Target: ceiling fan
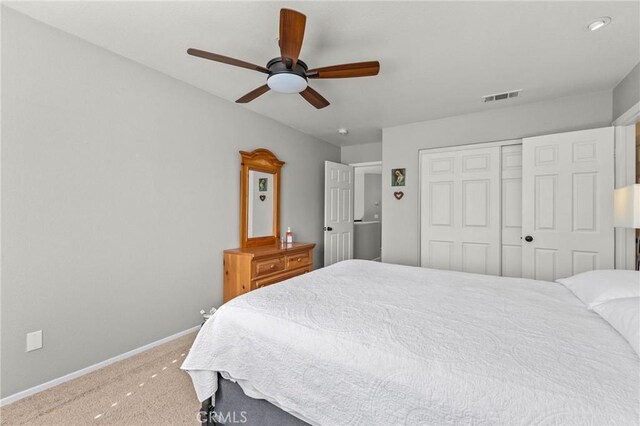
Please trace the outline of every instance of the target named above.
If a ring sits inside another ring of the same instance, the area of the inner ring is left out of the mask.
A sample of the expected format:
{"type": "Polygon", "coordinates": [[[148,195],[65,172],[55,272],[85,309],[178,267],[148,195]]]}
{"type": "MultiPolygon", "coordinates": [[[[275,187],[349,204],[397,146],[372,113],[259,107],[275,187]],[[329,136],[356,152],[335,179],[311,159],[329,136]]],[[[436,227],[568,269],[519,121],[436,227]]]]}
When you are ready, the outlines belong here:
{"type": "Polygon", "coordinates": [[[298,93],[313,106],[318,109],[328,106],[329,102],[315,90],[308,86],[308,79],[348,78],[357,77],[374,76],[378,74],[380,66],[378,61],[373,61],[336,65],[311,69],[299,58],[305,30],[306,16],[294,10],[282,8],[280,12],[279,43],[281,53],[280,57],[272,59],[264,67],[236,59],[205,51],[191,48],[186,51],[190,55],[257,71],[268,75],[266,84],[255,89],[235,101],[239,103],[248,103],[270,90],[282,93],[298,93]]]}

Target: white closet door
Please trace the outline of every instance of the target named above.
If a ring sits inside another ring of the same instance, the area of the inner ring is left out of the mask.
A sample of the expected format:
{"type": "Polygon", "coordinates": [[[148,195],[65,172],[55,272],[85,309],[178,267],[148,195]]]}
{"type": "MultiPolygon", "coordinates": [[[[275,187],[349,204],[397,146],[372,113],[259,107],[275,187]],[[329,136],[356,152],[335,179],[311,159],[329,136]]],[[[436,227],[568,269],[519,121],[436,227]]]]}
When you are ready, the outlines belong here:
{"type": "Polygon", "coordinates": [[[421,152],[421,266],[426,267],[455,270],[476,273],[500,275],[500,147],[492,147],[442,152],[421,152]]]}
{"type": "Polygon", "coordinates": [[[502,241],[502,253],[501,270],[503,276],[514,277],[522,277],[522,161],[522,149],[521,140],[518,145],[507,145],[501,147],[502,205],[501,219],[502,241]]]}
{"type": "Polygon", "coordinates": [[[421,167],[421,189],[420,206],[421,218],[421,266],[439,269],[456,270],[461,268],[459,249],[455,243],[460,240],[460,220],[455,216],[457,199],[456,194],[459,190],[459,180],[456,175],[458,159],[457,152],[429,153],[422,152],[420,157],[421,167]]]}
{"type": "Polygon", "coordinates": [[[523,247],[522,251],[523,277],[550,281],[588,270],[614,268],[613,200],[614,178],[614,128],[595,129],[523,139],[523,247]]]}

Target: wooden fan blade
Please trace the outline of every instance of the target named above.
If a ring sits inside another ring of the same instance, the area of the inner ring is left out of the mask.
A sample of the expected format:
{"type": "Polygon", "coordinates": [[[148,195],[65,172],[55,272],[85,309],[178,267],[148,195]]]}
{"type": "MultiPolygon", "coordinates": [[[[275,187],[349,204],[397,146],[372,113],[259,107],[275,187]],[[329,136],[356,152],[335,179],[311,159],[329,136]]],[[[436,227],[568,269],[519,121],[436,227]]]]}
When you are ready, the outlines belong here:
{"type": "Polygon", "coordinates": [[[236,66],[249,69],[258,71],[264,73],[269,74],[269,70],[267,68],[240,60],[209,52],[191,48],[186,51],[190,55],[195,56],[214,61],[236,66]]]}
{"type": "Polygon", "coordinates": [[[270,90],[270,89],[267,84],[264,85],[259,87],[246,94],[240,98],[236,100],[236,103],[247,103],[251,101],[265,93],[270,90]]]}
{"type": "Polygon", "coordinates": [[[321,109],[331,104],[327,100],[316,91],[308,86],[304,91],[300,92],[301,96],[317,109],[321,109]]]}
{"type": "Polygon", "coordinates": [[[307,78],[350,78],[357,77],[374,76],[379,73],[380,65],[378,61],[365,62],[355,63],[336,65],[313,69],[306,72],[307,78]]]}
{"type": "Polygon", "coordinates": [[[306,16],[294,10],[283,8],[280,12],[279,42],[280,46],[282,61],[287,67],[292,68],[296,65],[301,49],[305,30],[306,20],[306,16]]]}

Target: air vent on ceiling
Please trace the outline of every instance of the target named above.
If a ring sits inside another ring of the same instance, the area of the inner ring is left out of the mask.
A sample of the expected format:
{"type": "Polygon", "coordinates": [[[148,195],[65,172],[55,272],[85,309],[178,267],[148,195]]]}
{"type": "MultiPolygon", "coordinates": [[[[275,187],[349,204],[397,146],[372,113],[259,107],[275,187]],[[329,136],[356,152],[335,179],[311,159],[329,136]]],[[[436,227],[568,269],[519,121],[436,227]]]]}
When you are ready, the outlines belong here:
{"type": "Polygon", "coordinates": [[[519,97],[522,91],[522,89],[518,89],[513,91],[500,93],[496,94],[488,95],[482,97],[483,102],[487,102],[498,101],[513,98],[519,97]]]}

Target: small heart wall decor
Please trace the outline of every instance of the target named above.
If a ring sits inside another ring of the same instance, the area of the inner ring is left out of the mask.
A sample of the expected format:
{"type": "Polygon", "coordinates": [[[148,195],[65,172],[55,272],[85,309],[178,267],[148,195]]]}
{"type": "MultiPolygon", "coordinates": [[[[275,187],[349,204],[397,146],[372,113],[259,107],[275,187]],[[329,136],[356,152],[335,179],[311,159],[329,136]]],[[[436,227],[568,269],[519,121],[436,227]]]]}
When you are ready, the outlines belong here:
{"type": "Polygon", "coordinates": [[[394,195],[397,200],[401,200],[403,198],[404,194],[402,191],[397,191],[393,193],[395,194],[394,195]]]}
{"type": "Polygon", "coordinates": [[[260,195],[259,197],[261,201],[265,201],[266,197],[265,195],[260,195]]]}

